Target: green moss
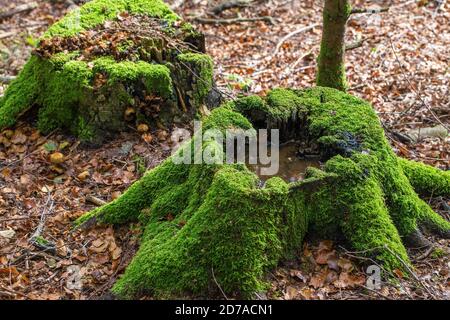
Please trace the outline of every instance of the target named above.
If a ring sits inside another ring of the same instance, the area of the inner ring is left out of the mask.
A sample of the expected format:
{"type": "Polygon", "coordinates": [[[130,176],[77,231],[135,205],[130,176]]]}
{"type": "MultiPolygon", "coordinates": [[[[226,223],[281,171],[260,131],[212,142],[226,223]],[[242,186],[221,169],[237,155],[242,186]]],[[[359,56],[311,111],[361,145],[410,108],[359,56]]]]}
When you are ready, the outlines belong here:
{"type": "Polygon", "coordinates": [[[426,196],[450,196],[450,171],[443,171],[425,164],[400,158],[399,162],[415,191],[421,195],[426,196]]]}
{"type": "MultiPolygon", "coordinates": [[[[150,115],[142,110],[136,110],[136,117],[132,119],[124,119],[125,109],[135,105],[135,99],[162,98],[165,107],[158,111],[158,121],[167,126],[175,117],[187,121],[193,118],[212,88],[212,60],[208,55],[184,53],[180,55],[170,48],[158,53],[159,59],[153,58],[161,64],[156,64],[144,61],[117,61],[107,56],[97,56],[81,59],[79,51],[57,53],[47,59],[35,56],[30,59],[16,81],[12,82],[0,103],[0,129],[13,125],[18,117],[32,107],[38,109],[38,128],[44,132],[49,132],[57,128],[65,129],[85,140],[101,139],[105,133],[122,131],[133,123],[124,121],[136,121],[156,122],[156,111],[150,115]],[[177,79],[176,87],[181,93],[175,92],[172,79],[179,70],[185,76],[181,79],[177,79]],[[182,62],[189,66],[173,69],[174,60],[182,62]],[[187,108],[181,108],[180,98],[186,99],[187,108]],[[194,77],[192,72],[199,76],[194,77]]],[[[65,36],[72,36],[81,31],[91,29],[108,20],[116,19],[119,14],[126,11],[131,14],[144,14],[161,20],[165,32],[171,29],[179,31],[179,27],[172,26],[173,22],[179,19],[162,0],[93,0],[66,15],[62,20],[54,24],[45,35],[46,38],[65,36]]],[[[183,35],[195,42],[202,38],[188,24],[181,24],[183,35]]],[[[163,45],[163,38],[145,39],[151,47],[163,45]]],[[[125,50],[129,44],[126,40],[119,49],[125,50]]],[[[127,57],[131,60],[135,57],[127,57]]]]}
{"type": "MultiPolygon", "coordinates": [[[[277,177],[271,178],[261,188],[256,176],[241,164],[175,164],[173,156],[132,185],[120,198],[81,217],[76,223],[84,223],[93,218],[102,223],[122,223],[139,220],[145,227],[140,249],[124,274],[113,287],[113,292],[121,297],[132,298],[146,291],[158,297],[179,296],[188,293],[204,296],[217,293],[217,283],[230,296],[252,297],[254,292],[267,288],[264,278],[265,273],[282,260],[296,258],[306,232],[322,237],[339,238],[343,236],[354,249],[381,262],[387,270],[404,269],[403,262],[410,263],[402,240],[426,221],[443,231],[450,231],[450,225],[435,213],[415,193],[403,171],[402,163],[390,149],[375,113],[366,102],[336,90],[318,87],[301,91],[277,91],[265,99],[248,97],[215,109],[205,120],[203,129],[251,129],[251,124],[238,110],[251,113],[253,108],[288,119],[296,109],[307,125],[308,136],[318,141],[327,136],[325,147],[332,150],[323,169],[308,168],[305,180],[289,184],[277,177]],[[344,153],[342,145],[349,149],[344,153]]],[[[199,152],[211,147],[218,152],[223,152],[222,146],[207,141],[199,152]]],[[[177,152],[182,153],[191,150],[196,143],[193,139],[177,152]]]]}
{"type": "Polygon", "coordinates": [[[228,108],[215,108],[211,113],[211,115],[205,118],[203,124],[203,128],[207,130],[208,129],[216,129],[223,130],[235,128],[237,129],[241,129],[245,130],[253,128],[251,124],[248,119],[241,115],[228,108]]]}
{"type": "Polygon", "coordinates": [[[80,98],[89,87],[92,76],[92,72],[85,61],[75,61],[71,60],[64,64],[60,70],[55,71],[50,61],[47,67],[47,72],[40,71],[41,75],[45,75],[45,79],[40,79],[42,87],[39,91],[39,95],[35,101],[40,105],[46,106],[39,110],[38,119],[38,128],[43,132],[49,132],[59,127],[68,128],[72,129],[74,124],[77,125],[77,108],[80,98]]]}
{"type": "Polygon", "coordinates": [[[279,88],[277,89],[271,90],[268,94],[266,99],[268,104],[270,107],[268,109],[270,117],[275,120],[280,120],[285,121],[294,117],[298,114],[304,113],[305,110],[303,100],[296,94],[294,90],[288,89],[279,88]]]}
{"type": "Polygon", "coordinates": [[[132,14],[143,14],[148,16],[162,19],[166,21],[170,24],[179,19],[179,18],[162,0],[93,0],[77,9],[73,10],[59,21],[50,27],[43,37],[48,38],[56,36],[72,36],[83,31],[91,29],[107,21],[116,19],[118,14],[124,12],[128,12],[132,14]]]}
{"type": "Polygon", "coordinates": [[[189,70],[194,73],[193,81],[195,82],[193,97],[195,105],[201,105],[204,101],[208,94],[211,90],[213,85],[213,62],[210,56],[205,54],[193,53],[184,53],[177,56],[177,58],[185,68],[186,66],[189,70]]]}
{"type": "Polygon", "coordinates": [[[117,62],[113,59],[108,57],[104,57],[94,60],[94,72],[100,72],[108,74],[108,81],[111,85],[118,82],[122,82],[128,84],[141,80],[144,84],[149,93],[155,93],[162,97],[168,98],[172,93],[172,83],[170,71],[166,66],[160,65],[150,64],[144,61],[132,62],[131,61],[117,62]]]}
{"type": "Polygon", "coordinates": [[[436,259],[443,257],[449,254],[441,248],[435,248],[431,254],[431,258],[436,259]]]}
{"type": "Polygon", "coordinates": [[[83,117],[79,117],[78,119],[78,123],[76,128],[75,131],[80,140],[85,141],[92,141],[95,137],[95,128],[93,128],[90,124],[86,123],[86,121],[83,117]]]}
{"type": "Polygon", "coordinates": [[[18,78],[12,81],[0,101],[0,129],[3,129],[14,124],[18,116],[31,107],[39,92],[40,83],[39,82],[39,76],[40,68],[44,65],[37,57],[32,57],[25,65],[18,78]]]}

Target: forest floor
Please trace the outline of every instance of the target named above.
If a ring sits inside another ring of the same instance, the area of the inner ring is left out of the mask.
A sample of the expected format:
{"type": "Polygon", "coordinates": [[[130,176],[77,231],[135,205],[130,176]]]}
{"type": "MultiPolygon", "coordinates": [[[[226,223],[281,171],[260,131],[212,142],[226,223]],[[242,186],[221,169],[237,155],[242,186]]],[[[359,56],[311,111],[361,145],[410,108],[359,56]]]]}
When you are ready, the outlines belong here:
{"type": "MultiPolygon", "coordinates": [[[[103,296],[122,272],[138,247],[138,228],[106,227],[85,231],[71,232],[71,221],[85,212],[94,208],[98,200],[109,201],[117,197],[147,169],[154,167],[170,154],[170,132],[155,130],[143,137],[136,132],[125,133],[101,148],[94,149],[83,146],[73,137],[57,132],[43,136],[32,126],[23,122],[0,134],[0,299],[95,299],[103,296]],[[29,241],[33,235],[42,241],[29,241]]],[[[389,1],[353,1],[356,8],[360,5],[379,7],[390,6],[389,12],[378,14],[360,14],[351,16],[348,29],[348,43],[357,43],[356,48],[347,51],[347,71],[351,93],[371,102],[378,113],[394,149],[401,156],[431,164],[445,170],[450,169],[450,138],[446,137],[424,137],[405,143],[415,130],[437,126],[450,127],[449,63],[450,51],[450,2],[393,0],[389,1]]],[[[208,50],[215,60],[217,83],[221,89],[232,95],[253,93],[262,94],[273,87],[306,87],[314,84],[315,62],[319,49],[321,30],[321,2],[311,0],[295,1],[284,0],[254,1],[251,7],[228,10],[216,16],[208,13],[219,1],[173,1],[176,11],[206,33],[208,50]],[[267,16],[266,20],[224,24],[221,20],[239,17],[253,18],[267,16]],[[295,35],[284,39],[295,30],[295,35]]],[[[382,282],[380,291],[367,288],[365,268],[369,265],[358,254],[326,239],[305,241],[299,260],[279,267],[270,274],[272,287],[264,298],[287,299],[450,299],[450,279],[449,240],[430,239],[436,244],[433,250],[410,250],[415,267],[413,276],[395,272],[396,281],[382,282]]],[[[68,1],[46,1],[14,0],[2,6],[1,13],[26,3],[31,9],[0,21],[0,96],[4,91],[8,81],[19,72],[43,31],[68,10],[68,1]]],[[[435,209],[449,219],[449,199],[428,199],[435,209]]]]}

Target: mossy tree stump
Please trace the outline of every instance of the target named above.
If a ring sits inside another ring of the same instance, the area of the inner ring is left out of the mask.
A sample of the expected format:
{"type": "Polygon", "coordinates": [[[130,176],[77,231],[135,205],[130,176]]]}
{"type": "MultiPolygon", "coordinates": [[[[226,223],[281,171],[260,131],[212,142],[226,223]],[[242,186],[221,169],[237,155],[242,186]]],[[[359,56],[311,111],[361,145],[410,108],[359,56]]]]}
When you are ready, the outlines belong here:
{"type": "Polygon", "coordinates": [[[211,99],[210,95],[214,96],[211,59],[205,52],[204,36],[197,32],[187,23],[183,22],[161,0],[94,0],[71,12],[47,31],[41,39],[38,46],[16,81],[11,83],[0,103],[0,129],[13,125],[19,116],[31,109],[37,111],[38,126],[41,131],[48,132],[58,128],[66,129],[87,141],[97,141],[111,133],[125,130],[128,126],[143,123],[158,127],[189,121],[202,112],[204,105],[217,103],[217,99],[211,99]]]}
{"type": "MultiPolygon", "coordinates": [[[[295,257],[307,232],[329,238],[344,238],[351,247],[379,261],[389,271],[410,264],[405,244],[421,245],[425,242],[420,231],[424,228],[445,237],[450,234],[450,223],[434,212],[418,195],[450,195],[450,174],[425,165],[398,158],[391,149],[376,114],[367,102],[333,89],[317,87],[304,90],[274,89],[264,99],[254,95],[224,104],[203,117],[203,129],[257,128],[280,129],[282,139],[301,139],[317,145],[325,164],[323,169],[309,168],[303,181],[288,183],[277,177],[267,180],[262,188],[258,177],[243,164],[176,164],[171,156],[135,183],[119,198],[86,214],[76,221],[77,227],[93,224],[122,224],[140,220],[144,230],[139,251],[111,291],[121,297],[131,298],[148,291],[158,297],[178,296],[187,293],[206,295],[216,293],[219,285],[229,296],[249,297],[266,287],[265,274],[281,261],[295,257]]],[[[93,0],[51,27],[19,77],[8,89],[0,104],[0,128],[12,125],[20,114],[33,107],[38,110],[38,125],[44,132],[61,126],[88,140],[107,132],[122,130],[128,121],[150,121],[167,123],[201,117],[202,106],[209,100],[213,85],[211,59],[205,54],[202,36],[183,23],[160,0],[93,0]],[[136,38],[128,31],[133,25],[145,30],[145,36],[136,38]]],[[[223,153],[223,147],[213,140],[202,144],[204,151],[223,153]]],[[[190,151],[196,141],[192,140],[178,150],[178,154],[190,151]]]]}
{"type": "MultiPolygon", "coordinates": [[[[281,261],[297,256],[306,232],[328,238],[344,238],[352,248],[379,261],[387,270],[404,269],[404,263],[410,263],[404,244],[417,245],[422,239],[421,228],[449,237],[450,224],[430,208],[417,194],[450,195],[450,174],[426,165],[398,158],[391,149],[376,114],[367,102],[333,89],[318,87],[304,90],[275,89],[264,99],[254,96],[243,98],[215,109],[204,120],[204,130],[235,128],[250,129],[254,127],[281,128],[281,136],[306,139],[318,145],[325,163],[323,170],[309,167],[305,180],[288,184],[278,177],[270,178],[262,188],[258,177],[243,164],[187,165],[174,163],[173,158],[169,158],[130,187],[120,198],[83,216],[77,221],[77,225],[88,225],[93,222],[103,224],[121,224],[141,220],[144,231],[140,248],[124,274],[113,287],[113,292],[121,297],[135,297],[144,292],[149,292],[159,297],[175,296],[190,293],[206,295],[218,291],[218,285],[229,295],[251,297],[254,293],[265,288],[264,275],[281,261]]],[[[202,144],[204,149],[224,152],[223,147],[213,141],[202,144]]],[[[193,148],[194,140],[177,151],[183,153],[193,148]]]]}

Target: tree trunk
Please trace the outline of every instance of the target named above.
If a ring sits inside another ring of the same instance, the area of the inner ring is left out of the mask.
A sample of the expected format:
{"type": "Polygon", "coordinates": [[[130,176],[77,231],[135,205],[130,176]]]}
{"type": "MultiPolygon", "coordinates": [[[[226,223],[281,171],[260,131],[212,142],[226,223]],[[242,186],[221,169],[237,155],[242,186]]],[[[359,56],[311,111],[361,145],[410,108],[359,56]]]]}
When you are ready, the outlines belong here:
{"type": "Polygon", "coordinates": [[[320,53],[318,60],[318,66],[317,85],[320,86],[334,88],[345,92],[347,87],[346,83],[345,66],[345,36],[346,24],[351,12],[351,8],[348,0],[325,0],[323,15],[323,29],[320,53]]]}

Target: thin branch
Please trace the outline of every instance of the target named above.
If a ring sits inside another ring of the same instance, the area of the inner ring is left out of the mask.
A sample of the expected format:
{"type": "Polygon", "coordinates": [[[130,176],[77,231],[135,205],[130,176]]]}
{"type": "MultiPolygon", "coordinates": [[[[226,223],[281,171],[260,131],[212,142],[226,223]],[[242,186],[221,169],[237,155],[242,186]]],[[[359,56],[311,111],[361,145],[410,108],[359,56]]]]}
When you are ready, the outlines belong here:
{"type": "Polygon", "coordinates": [[[0,20],[3,20],[11,17],[19,13],[26,12],[30,11],[38,7],[38,6],[37,2],[31,2],[31,3],[20,5],[8,11],[4,12],[0,12],[0,20]]]}
{"type": "Polygon", "coordinates": [[[197,17],[193,19],[195,21],[202,24],[226,24],[224,25],[236,24],[244,22],[264,21],[274,25],[275,21],[273,17],[269,16],[260,16],[262,17],[246,18],[240,17],[236,18],[224,19],[219,19],[207,18],[197,17]]]}
{"type": "Polygon", "coordinates": [[[223,2],[209,10],[211,13],[217,15],[226,10],[236,8],[241,8],[250,6],[250,5],[252,1],[250,0],[230,0],[232,1],[227,1],[223,2]]]}
{"type": "Polygon", "coordinates": [[[395,300],[391,298],[382,294],[382,293],[377,290],[375,290],[363,285],[359,285],[359,287],[363,288],[373,293],[374,293],[379,296],[386,300],[395,300]]]}
{"type": "Polygon", "coordinates": [[[16,291],[10,289],[0,284],[0,289],[2,289],[2,290],[14,295],[17,295],[22,296],[30,300],[32,300],[29,296],[23,293],[16,291]]]}
{"type": "Polygon", "coordinates": [[[288,34],[281,39],[276,46],[276,47],[272,55],[275,55],[279,50],[285,41],[286,41],[292,37],[300,33],[309,31],[320,25],[319,23],[315,23],[315,24],[310,25],[296,30],[288,34]]]}
{"type": "Polygon", "coordinates": [[[16,32],[3,32],[5,33],[0,33],[0,39],[4,39],[12,36],[16,34],[16,32]]]}
{"type": "Polygon", "coordinates": [[[428,287],[424,285],[422,281],[420,280],[416,274],[405,261],[392,250],[391,250],[385,243],[384,248],[391,253],[394,257],[400,261],[405,268],[412,276],[422,288],[424,288],[433,298],[435,297],[433,293],[430,291],[428,287]]]}
{"type": "Polygon", "coordinates": [[[45,224],[46,220],[46,216],[52,212],[54,204],[54,202],[51,196],[51,192],[48,192],[48,196],[46,201],[44,205],[44,209],[42,211],[39,223],[36,229],[32,235],[29,239],[29,242],[38,247],[50,250],[54,250],[54,245],[51,245],[47,246],[46,244],[42,244],[38,241],[37,240],[41,235],[43,231],[45,224]]]}
{"type": "Polygon", "coordinates": [[[390,8],[388,7],[384,7],[380,8],[356,8],[352,9],[350,14],[359,14],[364,13],[375,14],[389,11],[390,8]]]}
{"type": "Polygon", "coordinates": [[[27,220],[32,218],[34,217],[28,216],[26,217],[15,217],[0,219],[0,223],[2,223],[10,221],[27,220]]]}
{"type": "Polygon", "coordinates": [[[107,204],[105,203],[108,203],[103,200],[98,198],[91,195],[87,195],[85,199],[85,201],[92,203],[98,206],[101,206],[107,204]]]}
{"type": "Polygon", "coordinates": [[[1,75],[0,76],[0,83],[2,83],[6,84],[10,82],[15,79],[17,78],[15,76],[1,75]]]}
{"type": "Polygon", "coordinates": [[[216,276],[215,278],[213,267],[211,268],[212,274],[212,276],[214,281],[219,289],[226,300],[229,300],[225,293],[217,281],[216,276]]]}
{"type": "Polygon", "coordinates": [[[345,50],[347,51],[355,49],[361,47],[367,39],[368,38],[364,38],[359,40],[345,45],[345,50]]]}

